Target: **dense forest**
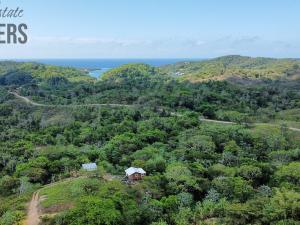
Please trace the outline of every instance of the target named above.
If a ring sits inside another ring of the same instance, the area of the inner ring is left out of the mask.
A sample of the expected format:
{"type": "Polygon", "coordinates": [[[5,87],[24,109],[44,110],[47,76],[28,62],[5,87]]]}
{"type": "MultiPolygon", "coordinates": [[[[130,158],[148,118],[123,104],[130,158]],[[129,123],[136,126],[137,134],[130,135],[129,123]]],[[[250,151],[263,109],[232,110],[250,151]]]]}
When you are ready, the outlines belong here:
{"type": "Polygon", "coordinates": [[[0,225],[22,224],[26,216],[28,203],[33,193],[38,193],[42,196],[39,205],[41,224],[50,225],[148,225],[193,225],[232,224],[291,225],[300,224],[300,132],[296,130],[300,125],[300,102],[299,81],[283,79],[281,75],[269,77],[270,71],[279,74],[290,72],[294,78],[299,71],[297,60],[256,59],[230,56],[204,62],[186,63],[157,68],[142,64],[129,64],[109,71],[98,80],[92,79],[82,70],[29,63],[0,62],[0,225]],[[242,71],[249,77],[262,71],[266,76],[256,76],[261,82],[243,84],[224,79],[212,79],[201,82],[186,79],[181,67],[208,74],[222,75],[214,65],[215,61],[229,62],[226,71],[242,71]],[[131,166],[142,167],[148,174],[143,180],[129,184],[124,181],[124,170],[131,166]],[[80,165],[95,161],[99,170],[90,173],[82,170],[80,165]],[[44,105],[34,105],[16,97],[13,92],[44,105]],[[233,123],[221,123],[228,120],[233,123]]]}

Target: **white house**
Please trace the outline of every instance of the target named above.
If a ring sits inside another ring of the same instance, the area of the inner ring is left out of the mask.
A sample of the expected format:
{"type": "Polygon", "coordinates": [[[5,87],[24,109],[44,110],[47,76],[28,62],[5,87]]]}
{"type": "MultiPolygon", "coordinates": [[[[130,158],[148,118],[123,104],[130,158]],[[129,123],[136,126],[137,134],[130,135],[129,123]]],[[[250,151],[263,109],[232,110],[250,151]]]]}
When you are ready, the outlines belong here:
{"type": "Polygon", "coordinates": [[[129,167],[131,168],[129,168],[125,170],[126,176],[128,179],[133,181],[136,180],[141,180],[146,174],[146,172],[141,168],[129,167]]]}
{"type": "Polygon", "coordinates": [[[96,163],[88,163],[86,164],[82,164],[82,168],[87,171],[93,171],[97,170],[97,166],[96,163]]]}

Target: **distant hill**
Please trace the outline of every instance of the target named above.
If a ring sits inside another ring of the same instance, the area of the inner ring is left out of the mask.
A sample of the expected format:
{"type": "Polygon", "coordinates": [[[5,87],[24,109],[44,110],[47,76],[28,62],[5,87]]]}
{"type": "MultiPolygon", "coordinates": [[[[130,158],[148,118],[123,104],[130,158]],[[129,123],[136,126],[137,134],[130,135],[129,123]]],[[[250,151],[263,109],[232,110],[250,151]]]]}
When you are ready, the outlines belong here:
{"type": "Polygon", "coordinates": [[[0,64],[0,79],[6,78],[6,80],[11,80],[15,81],[19,77],[25,76],[29,78],[30,76],[32,79],[43,80],[53,78],[57,78],[57,77],[66,79],[70,81],[92,81],[93,79],[84,71],[78,69],[66,67],[53,66],[35,63],[26,63],[6,61],[2,61],[0,64]]]}
{"type": "MultiPolygon", "coordinates": [[[[105,72],[101,78],[102,81],[112,81],[115,83],[133,82],[141,84],[150,79],[160,81],[164,79],[168,80],[172,77],[181,80],[187,80],[193,82],[200,82],[212,80],[226,80],[233,83],[246,84],[252,84],[261,83],[264,81],[280,81],[281,84],[299,86],[300,82],[293,81],[300,81],[300,60],[292,59],[254,58],[235,55],[230,56],[225,56],[209,60],[188,62],[182,62],[165,66],[158,68],[150,66],[146,64],[127,64],[105,72]]],[[[89,76],[86,71],[69,67],[63,67],[47,65],[36,63],[25,63],[5,61],[0,63],[0,83],[6,85],[19,85],[36,81],[48,81],[51,83],[77,82],[88,81],[92,82],[96,80],[89,76]]]]}
{"type": "Polygon", "coordinates": [[[149,65],[140,63],[135,63],[137,64],[132,63],[134,64],[126,64],[116,68],[110,70],[104,73],[101,78],[103,80],[108,80],[120,82],[129,79],[141,79],[148,78],[150,77],[158,74],[158,69],[149,65]]]}
{"type": "Polygon", "coordinates": [[[263,58],[261,57],[257,58],[247,57],[235,55],[231,55],[203,61],[195,62],[183,62],[165,66],[161,68],[163,72],[183,80],[188,80],[194,82],[198,82],[210,80],[227,80],[239,82],[270,80],[296,80],[300,79],[300,60],[296,59],[283,59],[263,58]]]}

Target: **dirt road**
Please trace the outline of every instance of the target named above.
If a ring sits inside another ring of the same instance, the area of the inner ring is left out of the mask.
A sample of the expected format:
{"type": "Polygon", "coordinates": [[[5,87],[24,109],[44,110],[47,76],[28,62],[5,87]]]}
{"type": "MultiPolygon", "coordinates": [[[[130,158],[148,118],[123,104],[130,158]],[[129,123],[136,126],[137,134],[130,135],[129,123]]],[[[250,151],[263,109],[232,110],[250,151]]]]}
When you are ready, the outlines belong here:
{"type": "Polygon", "coordinates": [[[31,106],[48,107],[62,107],[66,108],[83,107],[101,107],[105,106],[114,107],[132,107],[135,105],[117,104],[85,104],[61,105],[53,105],[43,104],[37,103],[26,97],[20,95],[16,92],[9,92],[9,93],[14,95],[17,98],[28,104],[33,105],[31,106]]]}
{"type": "Polygon", "coordinates": [[[223,124],[236,124],[236,123],[228,121],[222,121],[216,120],[206,119],[202,118],[201,120],[200,118],[200,121],[209,122],[211,122],[223,124]]]}
{"type": "Polygon", "coordinates": [[[39,208],[39,200],[40,200],[39,196],[39,192],[35,192],[32,197],[30,204],[29,203],[27,218],[24,224],[25,225],[39,225],[40,221],[39,215],[40,217],[39,208]]]}
{"type": "MultiPolygon", "coordinates": [[[[118,104],[89,104],[69,105],[49,105],[37,103],[24,96],[20,96],[17,92],[9,92],[9,93],[14,95],[16,98],[20,99],[26,103],[34,106],[47,107],[99,107],[103,106],[116,107],[134,107],[134,105],[118,104]]],[[[237,124],[234,122],[227,121],[213,120],[203,118],[199,120],[205,122],[210,122],[222,124],[237,124]]],[[[289,127],[287,128],[292,131],[300,132],[300,130],[299,128],[289,127]]],[[[173,112],[171,115],[176,116],[182,116],[181,114],[173,112]]],[[[273,124],[267,124],[273,126],[277,126],[279,125],[273,124]]],[[[258,125],[258,123],[254,123],[253,125],[258,125]]]]}
{"type": "Polygon", "coordinates": [[[290,127],[287,129],[291,129],[289,130],[300,132],[300,129],[298,128],[294,128],[290,127]]]}

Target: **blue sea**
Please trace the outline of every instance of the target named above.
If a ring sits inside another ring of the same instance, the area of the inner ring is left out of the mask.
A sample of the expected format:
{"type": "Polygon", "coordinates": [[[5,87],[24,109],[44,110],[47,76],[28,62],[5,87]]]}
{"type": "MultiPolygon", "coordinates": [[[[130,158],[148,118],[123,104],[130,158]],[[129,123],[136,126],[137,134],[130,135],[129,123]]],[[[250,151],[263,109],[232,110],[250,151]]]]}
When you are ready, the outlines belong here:
{"type": "Polygon", "coordinates": [[[29,62],[36,62],[51,65],[69,67],[73,67],[88,70],[90,75],[97,78],[101,76],[105,72],[113,68],[115,68],[124,64],[133,63],[145,63],[156,67],[179,62],[188,61],[198,61],[202,59],[200,59],[177,58],[179,59],[41,59],[19,60],[16,61],[29,62]]]}

